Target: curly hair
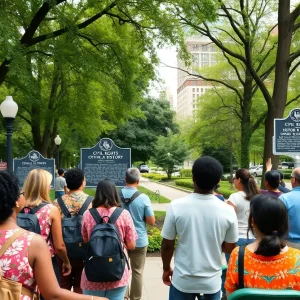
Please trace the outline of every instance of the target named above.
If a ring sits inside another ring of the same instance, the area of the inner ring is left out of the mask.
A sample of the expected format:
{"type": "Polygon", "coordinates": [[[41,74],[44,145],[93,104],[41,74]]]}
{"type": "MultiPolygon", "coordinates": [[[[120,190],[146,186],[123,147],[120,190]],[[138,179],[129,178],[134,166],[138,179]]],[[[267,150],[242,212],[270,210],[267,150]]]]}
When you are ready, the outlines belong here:
{"type": "Polygon", "coordinates": [[[6,171],[0,171],[0,198],[1,196],[0,203],[0,222],[2,222],[9,218],[12,214],[13,212],[13,208],[14,208],[19,197],[19,190],[18,181],[17,177],[10,173],[6,171]]]}
{"type": "Polygon", "coordinates": [[[68,189],[72,191],[72,190],[76,190],[80,188],[84,180],[84,174],[82,170],[78,168],[74,168],[69,170],[65,173],[65,178],[67,186],[68,189]]]}

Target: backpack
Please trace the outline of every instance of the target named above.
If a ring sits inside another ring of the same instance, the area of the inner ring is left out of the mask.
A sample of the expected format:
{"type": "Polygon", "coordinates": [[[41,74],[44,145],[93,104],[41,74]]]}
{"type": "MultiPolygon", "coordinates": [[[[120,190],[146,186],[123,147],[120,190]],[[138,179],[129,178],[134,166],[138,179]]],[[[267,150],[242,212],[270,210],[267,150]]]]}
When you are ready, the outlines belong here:
{"type": "Polygon", "coordinates": [[[17,216],[17,225],[22,228],[28,231],[35,232],[33,233],[41,234],[40,225],[37,216],[35,215],[37,211],[41,209],[41,208],[46,205],[50,203],[47,202],[42,202],[40,205],[32,208],[28,207],[24,207],[17,216]],[[28,209],[28,213],[25,213],[25,209],[28,209]]]}
{"type": "Polygon", "coordinates": [[[132,198],[124,198],[123,193],[122,195],[122,191],[120,191],[120,197],[122,202],[128,205],[129,204],[134,200],[140,195],[142,194],[141,192],[137,191],[130,197],[132,198]]]}
{"type": "Polygon", "coordinates": [[[89,210],[96,222],[96,224],[93,229],[88,244],[84,263],[86,278],[92,282],[112,282],[121,280],[125,269],[126,262],[129,270],[130,269],[127,258],[124,252],[117,227],[114,224],[124,209],[117,207],[110,217],[106,216],[101,217],[98,212],[97,209],[93,208],[89,210]],[[108,218],[107,223],[104,222],[104,218],[108,218]]]}
{"type": "Polygon", "coordinates": [[[83,260],[85,253],[85,247],[86,245],[83,240],[81,232],[82,218],[83,214],[87,209],[94,197],[88,196],[78,213],[72,216],[69,211],[61,197],[57,199],[59,205],[64,215],[62,222],[62,233],[64,242],[66,246],[68,257],[70,258],[83,260]]]}
{"type": "MultiPolygon", "coordinates": [[[[29,296],[31,300],[32,299],[38,299],[37,294],[22,286],[23,285],[19,282],[18,282],[2,277],[2,271],[0,267],[0,299],[3,300],[17,300],[21,299],[21,294],[24,295],[29,296]]],[[[25,230],[21,229],[15,232],[5,243],[0,250],[0,257],[4,254],[7,249],[12,245],[14,241],[24,234],[25,230]]]]}

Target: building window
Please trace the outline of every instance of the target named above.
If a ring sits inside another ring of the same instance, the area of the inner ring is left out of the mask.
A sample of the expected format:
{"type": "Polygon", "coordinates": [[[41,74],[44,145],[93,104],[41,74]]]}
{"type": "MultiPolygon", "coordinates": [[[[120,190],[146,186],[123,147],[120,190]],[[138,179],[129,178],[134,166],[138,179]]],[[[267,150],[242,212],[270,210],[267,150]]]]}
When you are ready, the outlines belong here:
{"type": "Polygon", "coordinates": [[[205,52],[209,51],[208,50],[208,46],[207,45],[203,45],[202,47],[202,51],[205,52]]]}
{"type": "Polygon", "coordinates": [[[209,62],[202,62],[201,65],[201,67],[205,67],[209,66],[209,62]]]}
{"type": "Polygon", "coordinates": [[[194,89],[193,87],[192,92],[195,92],[195,88],[194,89]]]}
{"type": "Polygon", "coordinates": [[[199,67],[199,54],[197,53],[192,53],[193,61],[193,66],[198,67],[199,67]]]}
{"type": "Polygon", "coordinates": [[[197,92],[199,92],[199,88],[197,88],[197,92]]]}

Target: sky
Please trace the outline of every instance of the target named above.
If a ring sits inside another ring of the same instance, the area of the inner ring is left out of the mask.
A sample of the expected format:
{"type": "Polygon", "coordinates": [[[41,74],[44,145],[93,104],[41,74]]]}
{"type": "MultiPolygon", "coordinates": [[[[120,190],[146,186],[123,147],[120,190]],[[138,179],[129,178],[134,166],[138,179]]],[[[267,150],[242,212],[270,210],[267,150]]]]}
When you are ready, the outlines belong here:
{"type": "Polygon", "coordinates": [[[177,55],[175,47],[167,47],[158,50],[158,56],[160,60],[160,64],[156,69],[157,72],[159,77],[162,82],[157,83],[153,83],[150,90],[150,94],[156,97],[160,94],[159,93],[163,86],[166,86],[170,88],[170,94],[173,95],[174,99],[176,99],[177,91],[176,93],[177,85],[177,70],[172,68],[167,67],[164,65],[167,65],[175,67],[177,66],[177,62],[176,55],[177,55]]]}

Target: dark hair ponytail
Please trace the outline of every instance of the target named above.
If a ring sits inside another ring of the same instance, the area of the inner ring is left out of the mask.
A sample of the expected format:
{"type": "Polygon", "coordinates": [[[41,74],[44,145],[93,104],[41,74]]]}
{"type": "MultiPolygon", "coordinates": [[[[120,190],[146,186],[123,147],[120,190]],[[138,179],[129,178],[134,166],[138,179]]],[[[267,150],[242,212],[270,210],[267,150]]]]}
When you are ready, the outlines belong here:
{"type": "Polygon", "coordinates": [[[243,169],[238,169],[236,172],[236,178],[241,180],[241,182],[243,186],[243,191],[245,192],[247,201],[248,200],[251,200],[255,195],[259,194],[259,191],[257,187],[255,179],[252,177],[249,171],[250,170],[245,169],[241,168],[243,169]]]}
{"type": "Polygon", "coordinates": [[[259,194],[261,195],[254,196],[250,203],[250,211],[248,223],[248,233],[250,229],[254,233],[252,222],[254,221],[256,227],[263,235],[261,240],[255,253],[259,255],[266,256],[274,256],[279,254],[282,248],[286,247],[286,244],[283,239],[288,231],[288,217],[287,210],[285,206],[282,201],[277,198],[271,197],[265,195],[259,194]]]}

